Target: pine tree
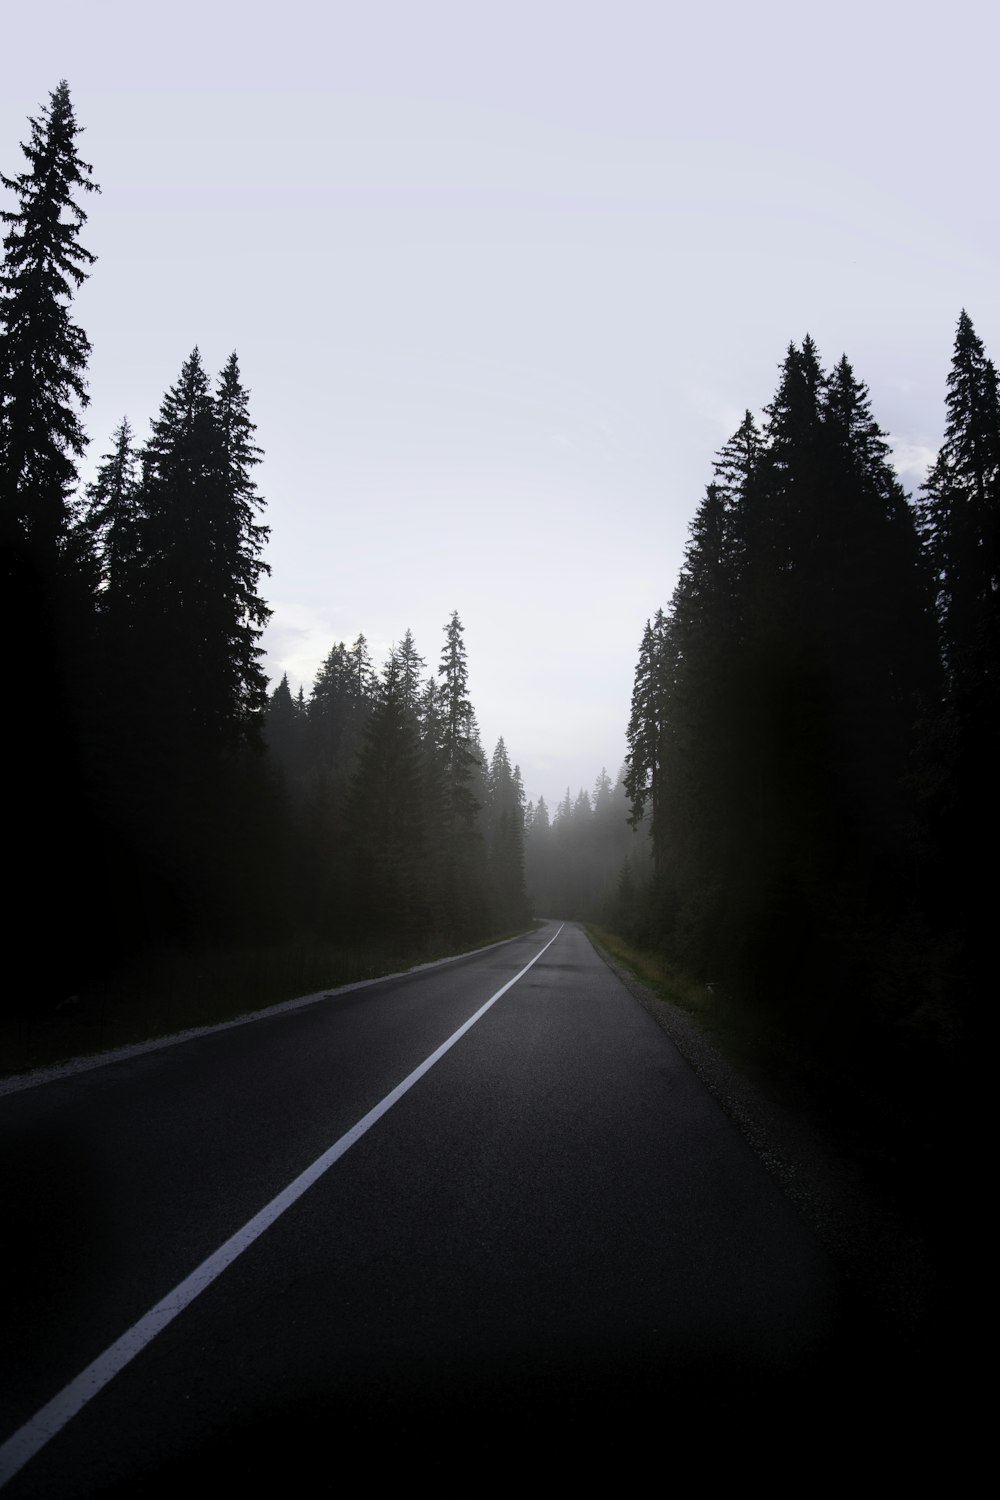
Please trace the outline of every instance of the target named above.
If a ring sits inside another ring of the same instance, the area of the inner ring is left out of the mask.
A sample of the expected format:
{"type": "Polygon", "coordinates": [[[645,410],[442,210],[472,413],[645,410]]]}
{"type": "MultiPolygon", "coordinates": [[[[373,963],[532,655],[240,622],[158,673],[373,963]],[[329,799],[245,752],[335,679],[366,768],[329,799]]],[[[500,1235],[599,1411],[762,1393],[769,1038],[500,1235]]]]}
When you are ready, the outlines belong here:
{"type": "Polygon", "coordinates": [[[440,787],[442,866],[441,892],[447,918],[460,931],[481,930],[486,922],[485,855],[477,827],[479,804],[473,787],[482,755],[478,748],[474,712],[468,694],[468,671],[463,628],[456,610],[445,627],[446,638],[439,664],[440,690],[440,787]]]}
{"type": "Polygon", "coordinates": [[[473,768],[477,759],[474,746],[474,713],[468,694],[468,668],[463,636],[464,630],[457,612],[453,613],[445,629],[446,641],[439,664],[438,674],[441,679],[442,734],[441,745],[445,769],[446,797],[446,815],[451,833],[473,828],[477,805],[471,786],[473,768]]]}
{"type": "Polygon", "coordinates": [[[143,634],[162,707],[161,728],[169,740],[183,739],[195,755],[211,757],[257,740],[266,703],[266,681],[258,661],[263,653],[256,643],[270,612],[256,592],[260,574],[268,570],[259,555],[267,532],[252,518],[260,505],[249,471],[258,458],[234,356],[221,376],[219,400],[214,399],[197,348],[166,395],[143,454],[141,568],[143,634]]]}
{"type": "Polygon", "coordinates": [[[312,771],[342,769],[347,757],[347,726],[353,699],[353,681],[346,644],[342,641],[333,646],[319,668],[306,705],[308,761],[312,771]]]}
{"type": "Polygon", "coordinates": [[[603,819],[607,816],[613,800],[613,785],[610,777],[607,772],[606,767],[603,767],[595,781],[592,797],[592,804],[595,816],[603,819]]]}
{"type": "Polygon", "coordinates": [[[411,712],[417,713],[421,690],[421,674],[426,666],[426,661],[417,651],[411,630],[407,629],[403,641],[394,653],[398,664],[399,687],[403,700],[411,712]]]}
{"type": "Polygon", "coordinates": [[[80,554],[90,556],[95,612],[86,684],[92,760],[99,779],[105,813],[134,799],[145,776],[144,753],[136,743],[136,716],[148,691],[147,662],[136,624],[142,590],[140,577],[142,514],[137,452],[127,418],[114,433],[112,451],[105,454],[95,477],[77,507],[72,534],[81,539],[80,554]]]}
{"type": "Polygon", "coordinates": [[[486,823],[487,850],[495,920],[502,929],[513,926],[527,918],[527,903],[524,884],[524,796],[519,771],[512,770],[503,738],[497,742],[491,759],[487,780],[486,823]]]}
{"type": "Polygon", "coordinates": [[[997,372],[964,309],[959,318],[948,385],[945,439],[924,487],[921,505],[922,531],[934,574],[943,651],[953,698],[960,701],[969,693],[977,696],[996,672],[1000,586],[1000,401],[997,372]]]}
{"type": "Polygon", "coordinates": [[[223,736],[229,709],[222,687],[228,672],[228,634],[223,603],[213,588],[213,521],[220,515],[222,496],[221,448],[208,377],[196,348],[183,366],[177,383],[167,391],[143,453],[141,570],[138,593],[141,599],[140,635],[151,677],[146,700],[146,734],[159,749],[164,768],[202,760],[214,751],[223,736]]]}
{"type": "Polygon", "coordinates": [[[419,734],[416,717],[403,686],[399,660],[392,653],[386,664],[367,726],[352,785],[348,818],[352,851],[351,904],[358,925],[380,933],[414,934],[425,927],[428,902],[426,871],[426,837],[419,734]]]}
{"type": "Polygon", "coordinates": [[[996,370],[964,309],[959,318],[947,388],[945,438],[921,495],[922,533],[934,583],[946,691],[933,723],[933,777],[929,801],[934,820],[934,852],[941,877],[934,892],[942,919],[957,950],[958,1008],[966,1017],[971,1045],[977,1045],[994,962],[993,935],[995,900],[991,883],[981,877],[982,855],[990,856],[1000,834],[1000,801],[996,788],[996,770],[1000,755],[1000,398],[996,370]]]}
{"type": "Polygon", "coordinates": [[[98,606],[103,614],[112,615],[135,606],[134,592],[139,585],[142,514],[138,450],[134,445],[132,430],[126,417],[113,433],[113,450],[104,456],[94,481],[87,487],[83,522],[96,543],[99,574],[98,606]]]}
{"type": "Polygon", "coordinates": [[[265,735],[267,746],[289,782],[296,784],[302,775],[305,731],[305,709],[301,700],[292,697],[286,672],[270,697],[266,720],[265,735]]]}
{"type": "Polygon", "coordinates": [[[91,179],[92,167],[78,156],[74,142],[81,129],[76,122],[65,80],[59,84],[37,119],[32,117],[30,142],[21,145],[30,170],[0,180],[18,199],[18,208],[0,213],[9,228],[4,240],[5,257],[0,277],[0,537],[4,546],[28,553],[46,576],[57,570],[70,522],[70,500],[86,440],[78,411],[88,402],[85,374],[91,344],[83,331],[71,321],[68,303],[96,258],[79,243],[78,234],[86,219],[78,197],[99,190],[91,179]]]}
{"type": "Polygon", "coordinates": [[[219,528],[226,554],[219,559],[222,582],[227,592],[229,638],[230,694],[234,709],[234,732],[239,739],[257,743],[265,712],[267,679],[259,663],[264,653],[257,643],[272,613],[258,593],[262,575],[269,575],[270,568],[261,555],[270,531],[255,519],[264,505],[251,472],[262,460],[262,450],[252,441],[256,428],[249,416],[249,395],[241,381],[237,355],[233,352],[218,380],[214,407],[221,443],[223,517],[219,528]]]}
{"type": "Polygon", "coordinates": [[[781,378],[773,401],[767,406],[764,439],[750,482],[746,485],[740,511],[745,605],[751,628],[787,645],[799,642],[804,650],[810,649],[803,632],[811,632],[813,609],[822,602],[815,597],[815,557],[837,533],[835,518],[822,507],[827,459],[821,408],[827,384],[814,342],[807,335],[800,348],[790,345],[781,369],[781,378]]]}
{"type": "Polygon", "coordinates": [[[748,408],[738,429],[719,451],[713,466],[715,481],[730,506],[739,505],[744,498],[746,487],[756,470],[762,451],[762,440],[755,418],[748,408]]]}
{"type": "Polygon", "coordinates": [[[553,885],[552,874],[553,844],[549,812],[544,796],[540,796],[530,818],[530,825],[526,828],[525,851],[525,879],[531,907],[536,914],[547,914],[553,910],[553,885]]]}
{"type": "Polygon", "coordinates": [[[366,637],[360,632],[347,655],[351,673],[353,694],[357,704],[368,703],[374,697],[376,686],[376,676],[366,637]]]}
{"type": "Polygon", "coordinates": [[[656,884],[655,924],[684,961],[738,977],[745,990],[791,1006],[803,991],[804,970],[822,967],[825,982],[811,981],[813,996],[863,988],[848,977],[862,950],[914,908],[917,859],[912,752],[917,723],[933,681],[926,596],[912,513],[888,461],[888,445],[871,412],[868,393],[844,358],[828,379],[811,339],[788,351],[762,440],[749,414],[716,460],[716,476],[694,518],[684,564],[667,614],[646,629],[636,676],[626,777],[633,824],[651,804],[656,884]]]}
{"type": "Polygon", "coordinates": [[[654,848],[659,848],[662,858],[662,842],[657,842],[663,795],[663,769],[669,730],[670,691],[676,660],[670,622],[662,610],[658,610],[652,621],[647,621],[641,642],[633,689],[631,713],[628,726],[625,787],[630,806],[630,823],[635,828],[649,809],[654,848]]]}
{"type": "Polygon", "coordinates": [[[829,378],[823,411],[828,458],[827,500],[841,531],[840,545],[829,550],[827,590],[833,604],[825,627],[843,764],[850,765],[851,789],[842,786],[837,800],[841,815],[849,816],[849,802],[855,805],[853,820],[872,830],[876,824],[895,824],[896,833],[909,816],[900,801],[917,725],[939,689],[929,572],[924,563],[914,513],[889,460],[889,444],[873,416],[867,387],[857,378],[844,355],[829,378]]]}
{"type": "Polygon", "coordinates": [[[7,904],[8,925],[28,947],[43,943],[48,958],[35,997],[51,985],[62,996],[82,982],[89,955],[98,950],[114,925],[97,918],[97,893],[115,854],[108,851],[103,820],[91,804],[92,734],[83,714],[93,668],[93,558],[86,534],[75,529],[72,502],[86,441],[80,414],[87,403],[86,368],[91,344],[70,316],[70,302],[95,259],[78,238],[87,218],[80,201],[96,189],[91,168],[76,152],[77,127],[66,82],[61,82],[30,126],[25,172],[0,178],[16,202],[0,213],[6,229],[0,279],[0,594],[5,640],[15,645],[7,687],[13,700],[34,705],[10,747],[15,759],[9,776],[18,793],[5,818],[5,851],[18,880],[7,904]],[[52,756],[58,756],[59,776],[52,777],[52,756]]]}
{"type": "Polygon", "coordinates": [[[444,731],[442,697],[443,691],[433,675],[428,675],[419,694],[417,705],[417,716],[421,734],[421,739],[425,754],[430,760],[435,762],[443,757],[443,735],[444,731]]]}

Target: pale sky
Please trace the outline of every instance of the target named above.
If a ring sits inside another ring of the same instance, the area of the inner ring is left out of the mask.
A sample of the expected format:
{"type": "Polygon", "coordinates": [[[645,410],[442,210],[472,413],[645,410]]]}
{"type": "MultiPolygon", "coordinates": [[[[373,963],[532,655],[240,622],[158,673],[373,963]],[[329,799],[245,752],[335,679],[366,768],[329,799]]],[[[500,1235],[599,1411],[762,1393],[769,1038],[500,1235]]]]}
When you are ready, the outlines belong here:
{"type": "Polygon", "coordinates": [[[501,734],[532,798],[551,802],[621,765],[636,653],[646,618],[670,600],[690,520],[710,478],[712,457],[749,407],[758,414],[773,394],[786,346],[811,332],[828,369],[844,351],[866,383],[911,489],[940,442],[954,329],[963,305],[994,359],[1000,358],[995,96],[1000,10],[984,3],[651,3],[647,0],[335,1],[323,4],[172,0],[171,6],[43,0],[4,17],[0,73],[0,171],[19,173],[28,120],[65,76],[102,196],[90,196],[83,243],[100,258],[73,311],[93,342],[87,422],[93,466],[125,414],[141,439],[194,344],[213,373],[237,350],[265,458],[258,475],[271,527],[267,672],[307,687],[330,646],[364,631],[378,657],[410,627],[429,665],[436,665],[452,609],[465,623],[471,689],[488,755],[501,734]]]}

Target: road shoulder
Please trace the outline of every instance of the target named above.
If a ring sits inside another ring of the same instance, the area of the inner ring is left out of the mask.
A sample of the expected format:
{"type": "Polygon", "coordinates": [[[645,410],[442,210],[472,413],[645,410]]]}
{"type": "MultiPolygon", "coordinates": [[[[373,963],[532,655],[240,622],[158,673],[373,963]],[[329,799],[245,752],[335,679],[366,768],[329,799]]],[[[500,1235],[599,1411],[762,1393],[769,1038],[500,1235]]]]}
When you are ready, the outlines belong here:
{"type": "Polygon", "coordinates": [[[792,1109],[762,1083],[741,1073],[683,1010],[655,993],[601,947],[593,933],[586,934],[597,954],[667,1035],[698,1078],[711,1093],[823,1245],[844,1276],[871,1307],[873,1316],[886,1323],[887,1335],[905,1345],[918,1345],[926,1334],[935,1292],[935,1274],[932,1257],[923,1237],[885,1197],[859,1163],[851,1159],[829,1127],[792,1109]]]}

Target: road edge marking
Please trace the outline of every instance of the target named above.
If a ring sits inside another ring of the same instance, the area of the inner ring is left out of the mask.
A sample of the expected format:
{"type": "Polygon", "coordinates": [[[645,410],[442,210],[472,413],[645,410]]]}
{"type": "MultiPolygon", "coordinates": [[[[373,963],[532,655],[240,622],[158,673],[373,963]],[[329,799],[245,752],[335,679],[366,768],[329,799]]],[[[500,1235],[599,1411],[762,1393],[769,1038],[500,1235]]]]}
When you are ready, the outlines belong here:
{"type": "Polygon", "coordinates": [[[518,973],[493,994],[469,1019],[351,1128],[166,1295],[0,1446],[0,1489],[12,1478],[96,1395],[215,1280],[394,1106],[538,961],[557,939],[565,924],[561,924],[553,936],[518,973]]]}
{"type": "Polygon", "coordinates": [[[417,976],[429,970],[475,957],[534,934],[522,933],[469,951],[414,965],[408,969],[324,989],[241,1014],[228,1020],[190,1028],[161,1037],[152,1037],[140,1042],[129,1043],[103,1052],[86,1054],[55,1064],[0,1078],[0,1098],[199,1038],[277,1016],[379,984],[417,976]]]}

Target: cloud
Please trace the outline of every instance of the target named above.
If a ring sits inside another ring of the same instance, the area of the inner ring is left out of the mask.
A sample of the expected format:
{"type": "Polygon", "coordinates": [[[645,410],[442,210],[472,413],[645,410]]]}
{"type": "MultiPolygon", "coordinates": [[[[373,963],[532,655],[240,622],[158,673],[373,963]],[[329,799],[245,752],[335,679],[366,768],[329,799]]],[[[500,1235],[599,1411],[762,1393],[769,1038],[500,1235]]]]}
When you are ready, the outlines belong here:
{"type": "Polygon", "coordinates": [[[281,602],[273,602],[272,616],[261,640],[266,653],[265,666],[272,687],[279,683],[282,675],[287,673],[292,691],[297,691],[298,686],[310,687],[318,669],[336,641],[346,637],[346,632],[335,623],[331,612],[300,604],[281,602]]]}
{"type": "Polygon", "coordinates": [[[265,655],[264,666],[272,690],[280,682],[282,675],[287,674],[292,692],[302,685],[308,694],[320,667],[335,644],[342,641],[350,647],[360,633],[364,633],[375,670],[379,671],[402,636],[392,640],[373,635],[355,622],[346,623],[344,611],[322,609],[302,604],[275,602],[272,606],[272,616],[262,638],[265,655]]]}
{"type": "Polygon", "coordinates": [[[926,445],[895,438],[890,433],[888,437],[891,462],[899,477],[916,485],[922,484],[926,477],[928,470],[938,456],[936,450],[926,445]]]}

